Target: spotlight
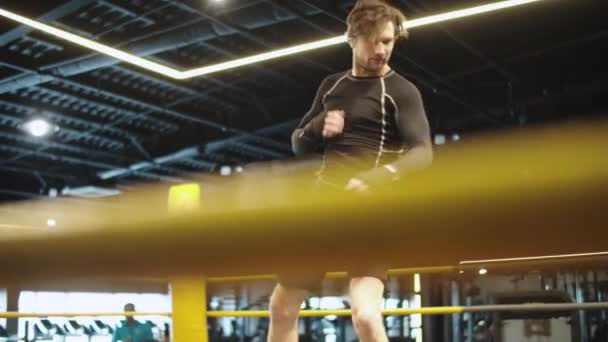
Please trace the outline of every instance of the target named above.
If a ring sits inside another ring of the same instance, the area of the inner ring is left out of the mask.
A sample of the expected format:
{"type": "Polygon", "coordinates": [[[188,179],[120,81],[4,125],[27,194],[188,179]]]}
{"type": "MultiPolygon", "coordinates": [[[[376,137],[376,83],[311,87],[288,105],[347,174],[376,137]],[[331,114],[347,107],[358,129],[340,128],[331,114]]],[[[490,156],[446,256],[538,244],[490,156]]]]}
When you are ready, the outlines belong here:
{"type": "Polygon", "coordinates": [[[34,119],[22,124],[22,128],[30,134],[36,137],[42,137],[50,135],[54,131],[58,129],[56,126],[43,119],[34,119]]]}

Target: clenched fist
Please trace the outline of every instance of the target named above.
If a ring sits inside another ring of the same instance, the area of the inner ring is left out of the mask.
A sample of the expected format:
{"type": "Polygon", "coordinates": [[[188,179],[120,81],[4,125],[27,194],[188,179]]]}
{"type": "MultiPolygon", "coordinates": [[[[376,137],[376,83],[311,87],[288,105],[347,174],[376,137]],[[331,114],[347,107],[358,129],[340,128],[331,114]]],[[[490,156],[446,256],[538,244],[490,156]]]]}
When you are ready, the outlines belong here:
{"type": "Polygon", "coordinates": [[[335,136],[341,134],[344,128],[344,118],[345,114],[343,110],[332,110],[327,112],[324,123],[322,134],[323,138],[330,138],[335,136]]]}

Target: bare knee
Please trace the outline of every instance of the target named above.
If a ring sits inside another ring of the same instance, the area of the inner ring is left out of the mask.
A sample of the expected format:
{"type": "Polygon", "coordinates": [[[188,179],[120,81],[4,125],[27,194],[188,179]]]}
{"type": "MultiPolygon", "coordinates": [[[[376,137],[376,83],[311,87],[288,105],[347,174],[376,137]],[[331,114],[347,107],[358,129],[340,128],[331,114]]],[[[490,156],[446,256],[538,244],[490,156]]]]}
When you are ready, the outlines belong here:
{"type": "Polygon", "coordinates": [[[281,303],[276,303],[271,302],[270,307],[270,318],[273,323],[282,325],[292,323],[297,321],[299,309],[295,310],[281,303]]]}
{"type": "Polygon", "coordinates": [[[361,341],[370,342],[387,341],[381,311],[381,307],[384,285],[380,279],[373,277],[360,277],[351,279],[351,286],[350,291],[352,302],[352,314],[353,324],[358,335],[361,341]]]}
{"type": "Polygon", "coordinates": [[[279,285],[274,291],[270,301],[270,318],[273,324],[284,325],[292,324],[297,322],[300,307],[306,296],[306,291],[287,289],[279,285]]]}
{"type": "Polygon", "coordinates": [[[384,329],[384,327],[380,310],[366,309],[353,309],[352,316],[353,324],[357,333],[361,338],[365,340],[381,334],[384,329]]]}

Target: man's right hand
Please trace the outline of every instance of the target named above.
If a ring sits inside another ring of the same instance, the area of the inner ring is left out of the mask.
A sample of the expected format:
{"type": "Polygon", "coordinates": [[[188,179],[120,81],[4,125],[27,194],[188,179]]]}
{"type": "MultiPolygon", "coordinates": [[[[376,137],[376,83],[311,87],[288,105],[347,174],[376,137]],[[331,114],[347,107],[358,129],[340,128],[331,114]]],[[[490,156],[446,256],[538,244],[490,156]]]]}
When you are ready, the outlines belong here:
{"type": "Polygon", "coordinates": [[[332,110],[327,112],[324,123],[322,134],[323,138],[331,138],[340,134],[341,134],[344,128],[344,120],[345,112],[342,110],[332,110]]]}

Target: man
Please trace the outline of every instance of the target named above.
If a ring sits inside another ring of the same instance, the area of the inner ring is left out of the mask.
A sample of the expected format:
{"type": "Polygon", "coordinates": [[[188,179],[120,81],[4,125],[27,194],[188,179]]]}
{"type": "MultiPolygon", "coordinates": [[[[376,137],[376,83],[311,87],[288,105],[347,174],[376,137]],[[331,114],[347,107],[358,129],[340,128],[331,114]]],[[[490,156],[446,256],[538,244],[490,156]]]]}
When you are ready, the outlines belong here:
{"type": "MultiPolygon", "coordinates": [[[[133,316],[126,316],[121,326],[117,328],[113,336],[112,342],[152,342],[156,340],[154,340],[151,328],[148,324],[140,323],[139,321],[135,320],[133,316]]],[[[129,303],[124,306],[124,312],[135,312],[135,307],[133,303],[129,303]]]]}
{"type": "MultiPolygon", "coordinates": [[[[317,175],[320,185],[360,192],[365,192],[380,184],[389,182],[414,171],[427,167],[432,162],[432,148],[428,123],[419,91],[413,84],[392,70],[388,64],[395,42],[408,35],[403,25],[405,17],[399,10],[380,0],[359,0],[347,18],[347,36],[352,52],[352,69],[347,71],[326,77],[321,84],[311,109],[304,117],[292,136],[293,150],[297,156],[321,151],[323,155],[323,164],[317,175]]],[[[350,271],[350,290],[353,324],[356,332],[362,342],[388,342],[381,314],[381,307],[386,269],[350,271]]],[[[298,312],[303,301],[314,287],[314,282],[304,277],[279,275],[279,284],[273,290],[270,304],[271,320],[268,342],[296,342],[298,338],[297,326],[298,312]]]]}

